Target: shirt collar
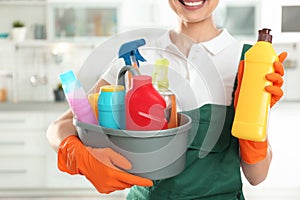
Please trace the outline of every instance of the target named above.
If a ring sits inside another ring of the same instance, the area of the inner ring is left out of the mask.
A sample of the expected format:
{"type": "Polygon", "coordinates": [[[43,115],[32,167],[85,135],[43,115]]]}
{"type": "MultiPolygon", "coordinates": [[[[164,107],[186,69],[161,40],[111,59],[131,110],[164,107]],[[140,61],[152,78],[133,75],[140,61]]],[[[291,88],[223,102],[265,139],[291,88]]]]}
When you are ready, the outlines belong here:
{"type": "Polygon", "coordinates": [[[173,45],[174,45],[171,40],[169,34],[170,34],[169,32],[171,31],[168,31],[162,35],[156,42],[156,45],[161,48],[165,49],[173,45]]]}
{"type": "MultiPolygon", "coordinates": [[[[212,54],[215,55],[217,54],[233,43],[237,40],[233,38],[226,29],[222,29],[221,33],[216,37],[209,41],[196,44],[194,45],[200,45],[202,46],[208,51],[212,54]]],[[[157,44],[160,47],[166,49],[172,47],[170,48],[174,48],[175,45],[172,43],[169,35],[169,31],[166,32],[166,33],[161,36],[162,37],[158,39],[157,44]]]]}
{"type": "Polygon", "coordinates": [[[236,39],[235,39],[230,35],[226,29],[223,29],[221,33],[216,37],[209,41],[201,43],[198,43],[201,45],[212,54],[215,55],[219,53],[227,47],[233,43],[236,42],[236,39]]]}

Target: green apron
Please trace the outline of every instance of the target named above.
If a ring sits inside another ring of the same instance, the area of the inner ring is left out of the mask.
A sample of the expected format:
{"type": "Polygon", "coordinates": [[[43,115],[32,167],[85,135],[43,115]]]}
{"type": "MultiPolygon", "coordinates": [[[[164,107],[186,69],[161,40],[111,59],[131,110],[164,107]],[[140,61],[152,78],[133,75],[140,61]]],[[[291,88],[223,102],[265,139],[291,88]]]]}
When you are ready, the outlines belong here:
{"type": "MultiPolygon", "coordinates": [[[[240,170],[239,143],[237,139],[231,135],[231,129],[234,116],[234,110],[233,103],[229,106],[207,104],[197,109],[183,113],[188,114],[192,119],[192,128],[191,133],[197,134],[190,139],[192,141],[186,153],[186,165],[184,171],[174,177],[162,180],[154,181],[154,186],[150,187],[133,186],[127,196],[127,200],[189,200],[193,199],[206,200],[243,200],[242,185],[240,170]],[[217,142],[212,149],[203,149],[202,145],[205,138],[206,134],[212,134],[215,132],[219,133],[217,142]],[[208,154],[200,158],[198,154],[203,152],[208,154]]],[[[243,48],[243,53],[250,47],[243,48]]]]}

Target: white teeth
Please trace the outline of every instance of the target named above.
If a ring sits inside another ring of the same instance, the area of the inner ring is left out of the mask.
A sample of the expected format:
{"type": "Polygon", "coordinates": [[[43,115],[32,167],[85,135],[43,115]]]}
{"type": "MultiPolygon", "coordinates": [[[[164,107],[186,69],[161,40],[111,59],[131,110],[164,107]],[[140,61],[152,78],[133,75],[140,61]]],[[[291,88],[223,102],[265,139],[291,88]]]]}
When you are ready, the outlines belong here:
{"type": "Polygon", "coordinates": [[[187,2],[183,1],[184,5],[189,6],[197,6],[202,5],[204,1],[192,2],[187,2]]]}

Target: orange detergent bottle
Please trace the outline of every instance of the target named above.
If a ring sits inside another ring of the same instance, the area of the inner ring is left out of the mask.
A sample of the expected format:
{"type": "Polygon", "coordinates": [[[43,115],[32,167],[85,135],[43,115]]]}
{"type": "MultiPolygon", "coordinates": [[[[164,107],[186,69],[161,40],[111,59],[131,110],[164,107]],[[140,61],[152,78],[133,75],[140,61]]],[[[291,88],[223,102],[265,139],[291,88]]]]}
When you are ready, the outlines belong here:
{"type": "Polygon", "coordinates": [[[266,139],[268,119],[270,107],[271,95],[265,91],[265,86],[273,84],[265,78],[266,74],[274,72],[273,65],[274,61],[278,61],[278,57],[272,45],[272,35],[270,35],[270,29],[259,30],[258,42],[252,46],[245,54],[244,71],[235,114],[232,130],[232,135],[238,138],[254,141],[263,141],[266,139]]]}

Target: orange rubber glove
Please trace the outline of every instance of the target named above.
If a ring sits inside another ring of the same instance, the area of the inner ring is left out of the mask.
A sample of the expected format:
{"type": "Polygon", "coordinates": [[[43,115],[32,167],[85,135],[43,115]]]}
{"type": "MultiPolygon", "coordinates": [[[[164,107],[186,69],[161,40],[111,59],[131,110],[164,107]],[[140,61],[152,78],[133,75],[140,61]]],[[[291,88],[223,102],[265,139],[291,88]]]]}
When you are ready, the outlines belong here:
{"type": "MultiPolygon", "coordinates": [[[[284,75],[284,71],[283,62],[287,56],[287,52],[283,52],[279,56],[279,61],[273,63],[274,69],[274,73],[267,74],[266,77],[267,80],[273,83],[273,85],[267,86],[266,85],[265,90],[271,94],[271,98],[270,107],[272,107],[280,100],[283,95],[283,92],[281,88],[283,84],[283,80],[282,76],[284,75]]],[[[266,157],[268,148],[268,139],[262,142],[258,142],[240,139],[239,140],[241,157],[243,161],[249,164],[254,164],[262,160],[266,157]]],[[[243,75],[244,67],[244,61],[241,61],[239,66],[238,75],[238,84],[237,88],[235,92],[234,107],[236,107],[242,79],[243,75]]]]}
{"type": "Polygon", "coordinates": [[[117,190],[121,190],[132,187],[133,185],[146,186],[151,186],[154,184],[151,180],[133,175],[121,170],[118,167],[128,170],[131,168],[131,164],[128,160],[118,153],[109,148],[93,148],[84,146],[77,136],[71,135],[62,141],[59,148],[58,153],[58,167],[61,171],[66,172],[70,174],[77,174],[84,175],[94,186],[100,193],[110,193],[117,190]]]}

